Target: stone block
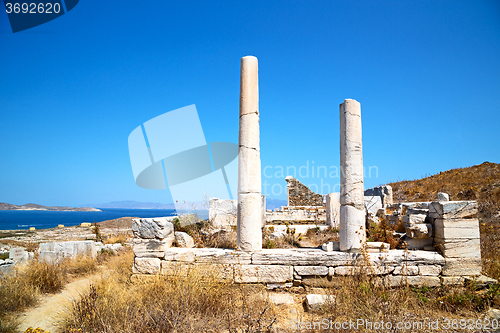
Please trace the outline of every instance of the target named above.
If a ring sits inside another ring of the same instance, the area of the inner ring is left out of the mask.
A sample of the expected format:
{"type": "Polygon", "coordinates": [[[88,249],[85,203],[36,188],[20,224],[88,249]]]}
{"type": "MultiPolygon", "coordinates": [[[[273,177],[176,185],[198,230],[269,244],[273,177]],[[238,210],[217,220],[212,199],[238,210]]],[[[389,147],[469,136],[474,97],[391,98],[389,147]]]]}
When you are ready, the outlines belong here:
{"type": "Polygon", "coordinates": [[[411,276],[418,275],[419,273],[419,267],[417,266],[397,266],[392,273],[394,275],[404,275],[411,276]]]}
{"type": "Polygon", "coordinates": [[[210,198],[209,205],[209,221],[217,228],[225,228],[237,225],[237,200],[226,199],[210,198]]]}
{"type": "Polygon", "coordinates": [[[442,285],[463,285],[464,283],[464,277],[458,276],[443,276],[442,275],[441,280],[442,285]]]}
{"type": "Polygon", "coordinates": [[[169,248],[171,249],[167,249],[164,253],[164,260],[167,261],[176,261],[184,263],[191,263],[195,262],[195,251],[198,249],[188,248],[169,248]]]}
{"type": "Polygon", "coordinates": [[[327,242],[322,245],[322,249],[325,251],[330,252],[335,251],[339,251],[339,242],[337,241],[331,241],[327,242]]]}
{"type": "Polygon", "coordinates": [[[442,253],[444,257],[449,258],[476,258],[480,259],[481,257],[480,238],[466,239],[450,239],[434,238],[435,244],[437,249],[442,253]]]}
{"type": "Polygon", "coordinates": [[[432,246],[434,242],[433,238],[407,238],[405,239],[406,247],[408,250],[423,250],[428,246],[432,246]]]}
{"type": "Polygon", "coordinates": [[[460,239],[480,239],[480,233],[479,228],[436,228],[435,233],[435,238],[440,239],[446,241],[451,240],[456,241],[460,239]]]}
{"type": "Polygon", "coordinates": [[[391,273],[395,268],[391,266],[340,266],[335,268],[335,275],[356,275],[360,274],[373,275],[385,275],[391,273]]]}
{"type": "Polygon", "coordinates": [[[235,269],[234,276],[235,282],[240,283],[273,283],[288,282],[293,280],[293,266],[269,265],[238,265],[235,269]]]}
{"type": "Polygon", "coordinates": [[[263,265],[280,265],[303,266],[334,266],[347,265],[357,259],[359,255],[351,253],[339,252],[328,252],[318,249],[264,249],[257,253],[252,253],[252,264],[263,265]]]}
{"type": "Polygon", "coordinates": [[[419,274],[425,276],[437,276],[441,273],[442,269],[442,266],[438,265],[419,265],[419,274]]]}
{"type": "Polygon", "coordinates": [[[371,253],[386,252],[390,250],[390,244],[382,242],[366,242],[366,248],[367,252],[371,253]]]}
{"type": "Polygon", "coordinates": [[[432,202],[429,208],[429,216],[435,218],[447,219],[470,218],[475,217],[477,213],[477,201],[443,201],[441,202],[432,202]]]}
{"type": "Polygon", "coordinates": [[[447,258],[444,266],[442,272],[442,276],[477,276],[481,274],[482,267],[481,264],[481,260],[477,258],[447,258]]]}
{"type": "Polygon", "coordinates": [[[421,239],[430,238],[433,236],[433,232],[432,224],[430,223],[421,223],[417,224],[405,225],[406,232],[406,236],[410,238],[417,238],[421,239]]]}
{"type": "Polygon", "coordinates": [[[163,258],[165,255],[165,251],[170,248],[173,242],[173,237],[171,236],[162,240],[156,239],[145,239],[135,238],[132,240],[134,256],[138,257],[163,258]]]}
{"type": "Polygon", "coordinates": [[[437,252],[423,251],[416,251],[394,250],[390,250],[387,254],[383,253],[379,254],[372,259],[375,264],[386,264],[394,266],[401,266],[406,265],[410,266],[423,265],[445,265],[445,258],[437,252]]]}
{"type": "Polygon", "coordinates": [[[190,236],[185,232],[175,232],[175,242],[178,247],[187,248],[193,248],[194,246],[194,241],[192,237],[190,236]]]}
{"type": "Polygon", "coordinates": [[[328,275],[328,267],[324,266],[294,266],[294,271],[300,276],[321,276],[328,275]]]}
{"type": "Polygon", "coordinates": [[[325,305],[330,304],[334,305],[336,298],[334,295],[312,294],[308,294],[306,297],[306,304],[308,309],[312,311],[314,311],[321,310],[325,305]]]}
{"type": "Polygon", "coordinates": [[[407,215],[403,216],[403,222],[405,223],[405,227],[410,227],[416,224],[421,224],[425,223],[427,218],[427,214],[423,213],[424,214],[417,214],[415,213],[408,215],[408,212],[407,215]]]}
{"type": "Polygon", "coordinates": [[[440,202],[446,201],[450,201],[449,198],[449,194],[441,192],[438,192],[437,197],[437,201],[440,202]]]}
{"type": "Polygon", "coordinates": [[[210,263],[233,264],[243,264],[247,265],[251,263],[251,254],[246,252],[227,249],[203,248],[201,249],[197,249],[194,251],[195,261],[198,263],[210,263]]]}
{"type": "Polygon", "coordinates": [[[133,273],[146,274],[157,274],[160,272],[160,268],[161,260],[158,258],[140,258],[136,257],[134,260],[133,273]]]}
{"type": "Polygon", "coordinates": [[[406,276],[400,275],[396,276],[390,275],[386,277],[385,284],[389,287],[396,287],[403,286],[407,284],[411,286],[415,286],[420,287],[424,286],[431,287],[438,287],[441,283],[440,278],[435,276],[419,276],[421,275],[413,276],[406,276]]]}
{"type": "Polygon", "coordinates": [[[369,196],[365,195],[364,198],[364,202],[367,212],[372,213],[370,214],[376,215],[378,210],[382,208],[383,208],[382,199],[380,196],[369,196]]]}
{"type": "Polygon", "coordinates": [[[42,251],[44,252],[39,252],[39,260],[45,262],[50,263],[48,264],[53,264],[57,263],[58,259],[58,256],[56,252],[54,251],[42,251]]]}
{"type": "Polygon", "coordinates": [[[326,219],[327,225],[337,229],[339,228],[340,218],[340,193],[331,193],[326,195],[326,219]]]}
{"type": "Polygon", "coordinates": [[[170,222],[174,217],[158,217],[154,218],[148,218],[132,219],[132,230],[135,238],[139,238],[148,239],[152,239],[156,238],[161,240],[166,238],[173,237],[174,229],[174,225],[170,222]]]}

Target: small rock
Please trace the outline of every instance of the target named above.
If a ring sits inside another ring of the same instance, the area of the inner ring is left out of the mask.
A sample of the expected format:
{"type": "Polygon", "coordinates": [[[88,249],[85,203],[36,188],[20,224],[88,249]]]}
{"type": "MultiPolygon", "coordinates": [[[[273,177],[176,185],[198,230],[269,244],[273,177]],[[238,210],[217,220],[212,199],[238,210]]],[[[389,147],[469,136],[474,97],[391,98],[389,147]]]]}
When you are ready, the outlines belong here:
{"type": "Polygon", "coordinates": [[[325,242],[322,246],[322,249],[327,252],[338,251],[339,251],[339,242],[337,241],[330,241],[326,243],[325,242]]]}
{"type": "Polygon", "coordinates": [[[492,319],[500,320],[500,310],[498,309],[490,308],[486,314],[486,315],[492,319]]]}
{"type": "Polygon", "coordinates": [[[312,294],[311,294],[310,294],[306,296],[306,304],[309,310],[320,310],[327,302],[331,302],[331,303],[335,302],[335,296],[333,295],[312,294]]]}
{"type": "Polygon", "coordinates": [[[437,196],[437,200],[438,202],[445,201],[450,201],[449,196],[449,194],[441,192],[438,192],[437,196]]]}
{"type": "Polygon", "coordinates": [[[176,243],[178,247],[189,248],[193,248],[194,246],[194,242],[193,238],[186,233],[184,232],[175,232],[175,237],[176,243]]]}

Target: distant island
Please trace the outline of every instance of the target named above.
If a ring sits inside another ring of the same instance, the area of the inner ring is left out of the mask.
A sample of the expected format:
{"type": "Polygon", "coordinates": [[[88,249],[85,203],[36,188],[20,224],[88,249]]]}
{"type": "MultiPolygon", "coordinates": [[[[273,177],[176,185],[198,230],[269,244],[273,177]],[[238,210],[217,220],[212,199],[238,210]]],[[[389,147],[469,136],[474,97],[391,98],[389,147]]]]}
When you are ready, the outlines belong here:
{"type": "Polygon", "coordinates": [[[87,204],[86,206],[98,207],[101,208],[124,209],[175,209],[175,204],[171,203],[163,204],[165,203],[161,203],[141,202],[128,200],[126,201],[115,201],[106,203],[92,204],[87,204]]]}
{"type": "Polygon", "coordinates": [[[5,203],[0,203],[0,210],[20,210],[25,211],[29,210],[36,211],[78,211],[82,212],[83,211],[87,212],[90,211],[100,212],[102,210],[96,208],[88,207],[77,207],[51,206],[46,206],[30,203],[23,205],[17,205],[5,203]]]}

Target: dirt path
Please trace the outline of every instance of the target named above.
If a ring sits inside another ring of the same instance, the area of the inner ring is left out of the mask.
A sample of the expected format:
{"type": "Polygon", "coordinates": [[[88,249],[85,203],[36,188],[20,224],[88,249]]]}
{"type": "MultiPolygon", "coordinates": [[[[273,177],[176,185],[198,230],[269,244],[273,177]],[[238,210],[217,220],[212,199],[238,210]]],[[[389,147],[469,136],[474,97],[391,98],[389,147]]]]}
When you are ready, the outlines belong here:
{"type": "Polygon", "coordinates": [[[79,298],[80,294],[87,290],[92,282],[100,278],[100,273],[89,277],[82,278],[74,281],[66,285],[62,291],[58,294],[42,296],[39,305],[24,312],[20,317],[21,324],[19,327],[20,332],[24,332],[29,327],[35,328],[39,327],[52,333],[57,332],[57,321],[60,317],[60,314],[63,313],[67,306],[69,306],[73,300],[79,298]]]}

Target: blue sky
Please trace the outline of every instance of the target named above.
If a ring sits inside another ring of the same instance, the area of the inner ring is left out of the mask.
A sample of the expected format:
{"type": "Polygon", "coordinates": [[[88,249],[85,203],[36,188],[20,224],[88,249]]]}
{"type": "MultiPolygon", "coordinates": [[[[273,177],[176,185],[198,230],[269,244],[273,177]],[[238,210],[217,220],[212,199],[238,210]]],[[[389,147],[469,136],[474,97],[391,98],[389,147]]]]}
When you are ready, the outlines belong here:
{"type": "MultiPolygon", "coordinates": [[[[5,11],[0,11],[0,202],[19,204],[30,202],[48,205],[76,205],[121,200],[173,202],[168,190],[146,190],[135,185],[128,153],[127,138],[134,128],[157,115],[195,103],[207,141],[238,141],[239,66],[241,56],[254,55],[259,58],[262,168],[269,167],[263,181],[275,186],[274,194],[268,189],[268,197],[285,198],[283,178],[276,174],[280,167],[325,166],[329,168],[339,166],[339,105],[346,97],[359,100],[362,110],[364,165],[378,171],[365,179],[365,188],[393,181],[418,178],[453,168],[469,166],[487,161],[500,163],[500,3],[496,1],[271,1],[231,2],[164,1],[127,3],[115,1],[82,0],[73,10],[57,19],[32,29],[12,34],[5,11]]],[[[339,178],[312,177],[311,173],[306,177],[297,177],[306,184],[338,184],[339,178]]]]}

